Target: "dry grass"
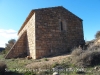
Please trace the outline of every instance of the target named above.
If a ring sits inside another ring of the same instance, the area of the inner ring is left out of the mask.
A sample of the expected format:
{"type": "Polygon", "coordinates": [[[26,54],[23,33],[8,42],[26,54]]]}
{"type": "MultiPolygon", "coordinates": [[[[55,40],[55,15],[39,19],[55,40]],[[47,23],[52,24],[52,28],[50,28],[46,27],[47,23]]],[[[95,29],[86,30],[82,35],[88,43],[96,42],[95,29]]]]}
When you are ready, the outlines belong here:
{"type": "Polygon", "coordinates": [[[49,60],[47,61],[46,61],[43,59],[41,59],[41,62],[37,62],[31,63],[26,66],[26,68],[34,68],[34,69],[42,67],[41,68],[51,67],[52,65],[53,64],[57,62],[60,63],[62,63],[62,61],[66,60],[70,57],[72,56],[70,55],[62,55],[60,56],[53,57],[49,58],[45,58],[49,60]]]}
{"type": "Polygon", "coordinates": [[[71,55],[78,56],[85,51],[79,48],[75,48],[72,52],[71,55]]]}
{"type": "Polygon", "coordinates": [[[93,46],[92,48],[94,49],[88,48],[88,49],[84,51],[80,49],[77,49],[73,50],[72,55],[73,55],[72,62],[73,63],[78,66],[84,67],[89,66],[94,66],[99,64],[100,62],[100,48],[98,47],[93,46]]]}

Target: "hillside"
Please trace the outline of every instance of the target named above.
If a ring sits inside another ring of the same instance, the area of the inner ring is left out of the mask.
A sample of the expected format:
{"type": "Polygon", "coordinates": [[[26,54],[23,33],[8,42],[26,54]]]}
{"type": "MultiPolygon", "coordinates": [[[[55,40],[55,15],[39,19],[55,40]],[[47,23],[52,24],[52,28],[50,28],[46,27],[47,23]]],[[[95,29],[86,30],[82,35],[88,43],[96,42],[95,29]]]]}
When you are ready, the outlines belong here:
{"type": "Polygon", "coordinates": [[[100,45],[100,38],[99,38],[95,40],[94,45],[100,45]]]}

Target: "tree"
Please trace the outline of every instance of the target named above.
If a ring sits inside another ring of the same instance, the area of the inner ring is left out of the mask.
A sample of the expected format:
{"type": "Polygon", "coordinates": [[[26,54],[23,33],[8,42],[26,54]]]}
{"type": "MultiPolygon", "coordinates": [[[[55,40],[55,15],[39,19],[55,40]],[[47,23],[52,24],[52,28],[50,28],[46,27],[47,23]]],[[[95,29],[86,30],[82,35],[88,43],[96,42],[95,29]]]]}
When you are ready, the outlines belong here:
{"type": "Polygon", "coordinates": [[[15,43],[17,41],[14,39],[10,39],[6,45],[5,50],[10,50],[15,43]]]}
{"type": "Polygon", "coordinates": [[[99,38],[100,36],[100,31],[98,31],[95,36],[95,38],[99,38]]]}

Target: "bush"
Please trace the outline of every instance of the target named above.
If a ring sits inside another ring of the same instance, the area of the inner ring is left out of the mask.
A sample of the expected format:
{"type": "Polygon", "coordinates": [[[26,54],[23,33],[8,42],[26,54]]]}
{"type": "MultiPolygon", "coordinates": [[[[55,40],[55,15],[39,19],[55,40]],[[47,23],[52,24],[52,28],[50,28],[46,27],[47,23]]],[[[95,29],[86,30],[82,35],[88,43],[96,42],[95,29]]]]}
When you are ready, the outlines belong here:
{"type": "Polygon", "coordinates": [[[95,36],[95,38],[99,38],[100,36],[100,31],[98,31],[95,36]]]}
{"type": "Polygon", "coordinates": [[[7,67],[7,66],[4,62],[0,61],[0,72],[5,72],[5,70],[7,67]]]}
{"type": "Polygon", "coordinates": [[[83,54],[83,50],[79,48],[75,48],[72,52],[71,54],[77,56],[81,54],[82,52],[83,54]]]}
{"type": "Polygon", "coordinates": [[[56,61],[53,65],[52,63],[52,68],[53,68],[59,65],[58,61],[57,63],[56,61]]]}
{"type": "Polygon", "coordinates": [[[8,50],[4,50],[0,53],[3,54],[7,54],[8,52],[8,50]]]}
{"type": "Polygon", "coordinates": [[[100,45],[92,45],[87,49],[90,50],[96,50],[100,49],[100,45]]]}
{"type": "Polygon", "coordinates": [[[47,58],[43,58],[44,61],[48,61],[48,59],[47,58]]]}
{"type": "Polygon", "coordinates": [[[6,45],[5,50],[10,50],[12,47],[16,42],[16,40],[14,39],[10,39],[6,45]]]}
{"type": "MultiPolygon", "coordinates": [[[[96,50],[89,50],[83,51],[80,55],[78,54],[74,54],[72,59],[72,63],[73,63],[78,66],[84,67],[89,66],[94,66],[99,64],[100,62],[100,49],[96,50]]],[[[73,52],[72,53],[73,55],[73,52]]],[[[75,53],[75,52],[74,51],[74,53],[75,53]]],[[[80,53],[80,52],[79,51],[79,53],[80,53]]]]}

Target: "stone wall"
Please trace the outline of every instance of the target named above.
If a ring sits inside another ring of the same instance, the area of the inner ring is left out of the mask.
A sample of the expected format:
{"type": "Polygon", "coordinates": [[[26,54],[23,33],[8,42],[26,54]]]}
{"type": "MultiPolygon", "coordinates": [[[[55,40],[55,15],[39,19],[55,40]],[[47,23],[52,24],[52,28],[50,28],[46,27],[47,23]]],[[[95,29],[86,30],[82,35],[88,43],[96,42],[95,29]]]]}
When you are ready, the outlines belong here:
{"type": "Polygon", "coordinates": [[[27,51],[28,55],[32,57],[34,60],[36,58],[35,55],[36,54],[35,49],[36,51],[35,46],[35,12],[29,20],[21,31],[20,30],[19,36],[23,34],[22,33],[26,30],[27,30],[27,41],[28,39],[27,51]]]}
{"type": "Polygon", "coordinates": [[[69,50],[69,48],[72,48],[79,44],[79,40],[80,41],[84,39],[83,33],[82,20],[78,17],[67,10],[65,8],[61,7],[56,7],[58,8],[53,8],[45,9],[35,10],[36,14],[36,58],[41,58],[46,56],[55,55],[63,53],[67,53],[69,50]],[[61,28],[61,21],[62,23],[63,27],[63,31],[61,28]]]}

